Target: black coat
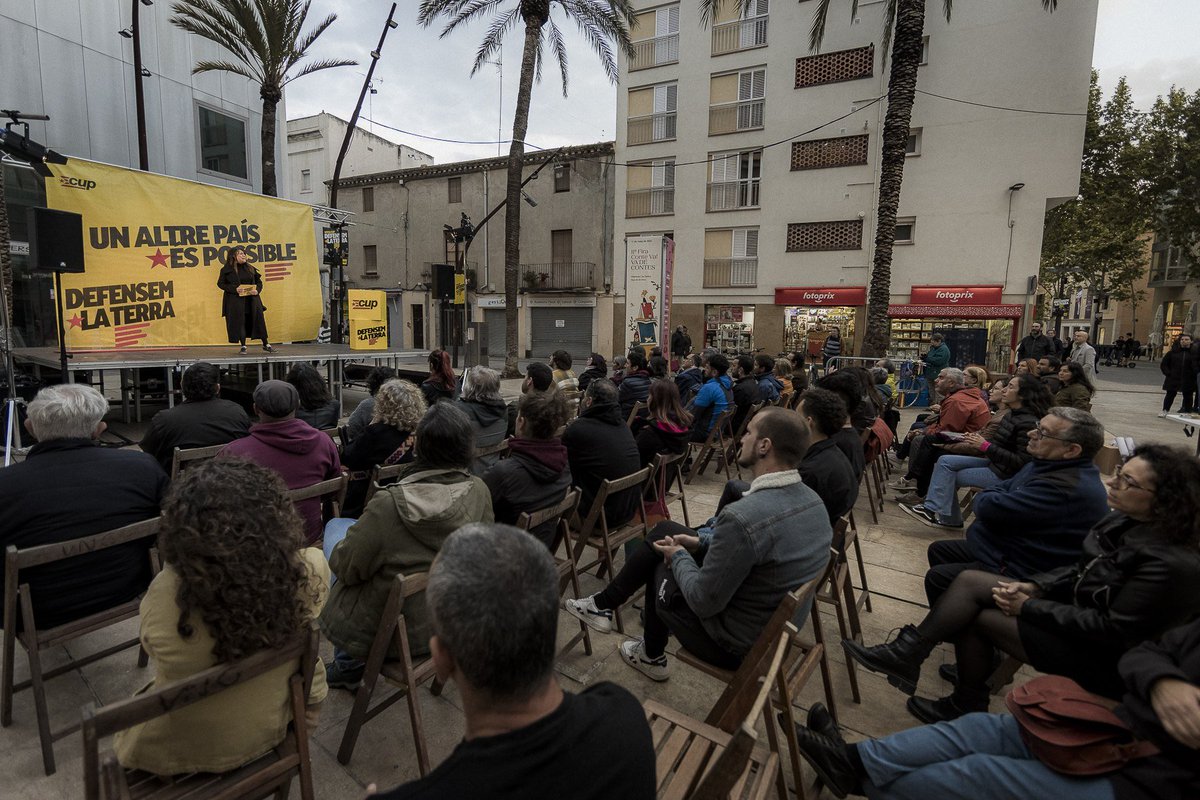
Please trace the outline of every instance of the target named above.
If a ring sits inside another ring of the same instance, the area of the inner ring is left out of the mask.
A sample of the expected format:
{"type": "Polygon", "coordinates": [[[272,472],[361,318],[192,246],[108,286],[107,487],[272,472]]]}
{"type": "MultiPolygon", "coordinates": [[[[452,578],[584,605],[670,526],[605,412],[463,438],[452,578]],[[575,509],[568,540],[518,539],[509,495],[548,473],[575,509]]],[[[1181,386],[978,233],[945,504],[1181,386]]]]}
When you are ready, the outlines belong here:
{"type": "Polygon", "coordinates": [[[260,274],[252,265],[247,264],[244,269],[228,266],[222,267],[218,279],[217,286],[224,292],[222,314],[226,321],[228,341],[232,343],[250,339],[267,340],[268,336],[264,315],[265,307],[261,300],[263,284],[260,274]],[[238,285],[254,285],[261,294],[242,297],[237,294],[238,285]]]}
{"type": "Polygon", "coordinates": [[[1043,334],[1038,336],[1028,335],[1022,339],[1017,348],[1017,356],[1019,360],[1032,358],[1036,360],[1054,354],[1055,350],[1053,342],[1051,338],[1043,334]]]}
{"type": "Polygon", "coordinates": [[[166,473],[171,471],[174,447],[185,449],[220,445],[248,435],[251,422],[244,409],[238,404],[228,400],[215,398],[210,400],[185,402],[173,408],[160,411],[153,417],[147,431],[139,445],[142,451],[154,457],[166,473]]]}
{"type": "Polygon", "coordinates": [[[1122,690],[1116,667],[1119,659],[1128,649],[1189,621],[1200,612],[1200,551],[1193,545],[1171,544],[1150,524],[1140,523],[1119,513],[1111,513],[1094,526],[1084,541],[1078,564],[1033,577],[1043,596],[1025,602],[1018,617],[1019,632],[1032,666],[1039,671],[1071,677],[1089,690],[1111,697],[1119,697],[1122,690]]]}
{"type": "Polygon", "coordinates": [[[758,382],[753,376],[747,376],[735,381],[732,388],[735,410],[734,414],[731,420],[731,429],[736,435],[751,406],[763,400],[762,392],[758,382]]]}
{"type": "MultiPolygon", "coordinates": [[[[559,503],[570,488],[572,479],[565,448],[560,440],[541,441],[517,438],[510,441],[510,455],[497,461],[481,476],[491,493],[494,516],[497,523],[513,525],[522,513],[536,511],[559,503]]],[[[552,546],[557,522],[550,521],[530,531],[548,546],[552,546]]],[[[580,506],[580,514],[587,512],[580,506]]]]}
{"type": "Polygon", "coordinates": [[[1197,366],[1193,358],[1191,350],[1185,350],[1176,345],[1161,358],[1160,369],[1164,376],[1163,389],[1167,391],[1177,391],[1195,388],[1197,366]]]}
{"type": "Polygon", "coordinates": [[[680,329],[672,333],[670,344],[670,354],[680,357],[687,355],[691,348],[691,337],[680,329]]]}
{"type": "MultiPolygon", "coordinates": [[[[642,469],[636,443],[617,404],[595,403],[582,410],[578,418],[569,423],[561,439],[567,448],[570,471],[575,485],[581,490],[579,513],[582,519],[589,513],[602,481],[619,479],[642,469]]],[[[604,506],[609,528],[632,519],[640,493],[640,487],[635,486],[627,491],[610,496],[604,506]]]]}
{"type": "Polygon", "coordinates": [[[622,415],[627,419],[635,404],[639,401],[645,403],[648,398],[650,387],[650,376],[647,370],[639,369],[625,375],[618,388],[618,396],[622,415]]]}
{"type": "Polygon", "coordinates": [[[857,500],[859,481],[850,462],[831,438],[810,444],[798,468],[803,482],[820,497],[827,510],[832,525],[838,518],[851,510],[857,500]]]}
{"type": "Polygon", "coordinates": [[[989,462],[990,469],[1001,478],[1010,478],[1033,458],[1027,451],[1028,435],[1037,425],[1039,417],[1030,410],[1023,407],[1011,410],[1000,419],[993,433],[987,437],[990,445],[983,455],[989,462]]]}
{"type": "Polygon", "coordinates": [[[607,368],[602,368],[595,366],[590,366],[581,373],[578,379],[580,392],[585,392],[588,386],[592,381],[606,378],[607,374],[607,368]]]}
{"type": "Polygon", "coordinates": [[[659,421],[646,418],[634,420],[632,428],[639,454],[641,466],[649,466],[657,454],[682,454],[687,446],[691,431],[682,425],[680,430],[672,431],[663,426],[659,421]]]}
{"type": "MultiPolygon", "coordinates": [[[[363,433],[344,446],[340,464],[351,471],[341,516],[357,518],[362,512],[370,479],[366,473],[374,467],[381,465],[398,450],[404,446],[410,434],[386,423],[378,422],[368,425],[363,433]]],[[[412,460],[414,454],[410,452],[395,463],[406,463],[412,460]]]]}
{"type": "Polygon", "coordinates": [[[295,417],[307,422],[316,429],[321,430],[337,427],[340,417],[340,405],[335,398],[331,398],[329,402],[318,408],[310,410],[298,407],[295,417]]]}
{"type": "Polygon", "coordinates": [[[843,427],[830,438],[845,456],[853,469],[856,481],[860,480],[865,468],[865,453],[864,444],[858,431],[851,427],[843,427]]]}
{"type": "MultiPolygon", "coordinates": [[[[61,439],[39,443],[32,448],[26,461],[0,470],[0,549],[12,545],[22,548],[68,541],[117,528],[157,516],[169,478],[149,454],[98,447],[89,439],[61,439]]],[[[154,540],[123,545],[23,572],[21,578],[30,584],[38,627],[51,627],[133,600],[146,589],[151,578],[149,552],[154,540]]]]}

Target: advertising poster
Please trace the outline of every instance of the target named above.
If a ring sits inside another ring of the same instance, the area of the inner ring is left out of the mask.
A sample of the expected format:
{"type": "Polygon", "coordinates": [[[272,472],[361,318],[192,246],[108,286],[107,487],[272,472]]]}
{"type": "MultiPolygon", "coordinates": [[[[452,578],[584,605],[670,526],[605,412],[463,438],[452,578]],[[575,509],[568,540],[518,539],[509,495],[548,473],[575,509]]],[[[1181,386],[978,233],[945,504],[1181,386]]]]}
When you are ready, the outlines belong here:
{"type": "Polygon", "coordinates": [[[386,293],[381,290],[366,290],[350,289],[348,293],[350,332],[350,349],[355,350],[386,350],[388,346],[388,322],[386,310],[386,293]]]}
{"type": "Polygon", "coordinates": [[[627,237],[626,242],[626,328],[630,346],[642,346],[648,351],[655,346],[662,345],[664,286],[664,237],[660,235],[627,237]]]}

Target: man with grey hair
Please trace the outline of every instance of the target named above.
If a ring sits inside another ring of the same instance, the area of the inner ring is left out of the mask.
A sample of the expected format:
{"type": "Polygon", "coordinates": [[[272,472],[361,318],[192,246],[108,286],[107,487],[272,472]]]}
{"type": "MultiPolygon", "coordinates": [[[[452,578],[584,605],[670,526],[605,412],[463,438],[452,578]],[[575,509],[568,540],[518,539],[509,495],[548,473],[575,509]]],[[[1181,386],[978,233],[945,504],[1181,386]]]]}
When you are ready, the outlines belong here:
{"type": "MultiPolygon", "coordinates": [[[[503,441],[507,434],[507,408],[500,394],[500,384],[499,373],[485,366],[476,365],[465,370],[463,377],[462,394],[455,402],[459,409],[465,412],[475,432],[475,446],[477,450],[493,446],[503,441]]],[[[500,458],[495,454],[475,459],[472,469],[476,475],[481,475],[500,458]]]]}
{"type": "MultiPolygon", "coordinates": [[[[43,388],[29,405],[26,429],[38,440],[25,461],[0,471],[0,550],[10,545],[23,548],[74,540],[156,517],[169,479],[154,459],[145,453],[100,447],[96,441],[106,427],[103,418],[110,406],[104,396],[88,385],[66,384],[43,388]]],[[[149,541],[123,545],[32,570],[21,579],[29,582],[35,602],[35,620],[39,628],[56,626],[132,600],[144,591],[150,580],[149,541]]]]}
{"type": "Polygon", "coordinates": [[[628,691],[606,681],[592,685],[577,695],[562,691],[555,677],[559,582],[554,560],[543,545],[523,531],[500,524],[467,524],[447,537],[430,569],[426,593],[433,634],[429,642],[436,675],[443,682],[453,681],[459,689],[466,723],[464,739],[444,762],[426,777],[378,795],[386,800],[414,798],[473,798],[480,800],[507,798],[653,798],[655,790],[655,757],[650,731],[640,704],[628,691]]]}

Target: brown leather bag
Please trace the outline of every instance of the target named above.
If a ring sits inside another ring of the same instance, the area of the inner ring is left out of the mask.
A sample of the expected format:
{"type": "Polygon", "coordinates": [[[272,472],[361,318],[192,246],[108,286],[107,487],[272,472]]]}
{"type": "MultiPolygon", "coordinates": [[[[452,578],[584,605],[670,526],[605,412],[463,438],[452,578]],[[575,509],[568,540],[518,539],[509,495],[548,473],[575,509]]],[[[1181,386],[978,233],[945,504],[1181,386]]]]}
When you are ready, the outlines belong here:
{"type": "Polygon", "coordinates": [[[1116,703],[1109,699],[1090,693],[1068,678],[1050,675],[1038,677],[1012,690],[1006,697],[1006,705],[1019,724],[1023,741],[1037,760],[1059,773],[1078,776],[1101,775],[1118,770],[1131,760],[1156,755],[1160,750],[1154,744],[1136,739],[1132,731],[1112,710],[1116,703]]]}

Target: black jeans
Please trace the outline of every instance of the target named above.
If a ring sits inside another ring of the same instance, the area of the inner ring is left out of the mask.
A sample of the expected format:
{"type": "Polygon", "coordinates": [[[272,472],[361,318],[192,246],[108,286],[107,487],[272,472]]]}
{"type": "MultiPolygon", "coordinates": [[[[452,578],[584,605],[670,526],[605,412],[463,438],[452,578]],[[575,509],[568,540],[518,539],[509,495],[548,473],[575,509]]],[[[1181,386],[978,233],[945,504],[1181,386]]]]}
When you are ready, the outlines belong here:
{"type": "Polygon", "coordinates": [[[737,670],[743,657],[726,651],[710,637],[699,618],[673,586],[669,594],[675,597],[666,607],[660,601],[660,589],[667,583],[673,584],[669,568],[651,543],[675,534],[695,535],[695,531],[670,520],[659,523],[640,546],[627,553],[625,565],[595,600],[600,609],[615,609],[630,599],[639,588],[645,589],[644,622],[644,646],[647,657],[657,657],[663,654],[669,635],[674,635],[682,647],[704,661],[724,669],[737,670]]]}
{"type": "MultiPolygon", "coordinates": [[[[1186,386],[1182,389],[1182,404],[1180,410],[1182,414],[1193,410],[1196,406],[1196,386],[1192,385],[1190,388],[1186,386]]],[[[1174,403],[1177,394],[1177,390],[1167,390],[1165,396],[1163,404],[1163,411],[1170,412],[1174,403]]],[[[1185,378],[1185,383],[1189,380],[1185,378]]]]}
{"type": "Polygon", "coordinates": [[[925,576],[924,583],[929,606],[932,608],[958,575],[968,569],[981,570],[988,569],[974,558],[967,547],[965,540],[942,540],[931,543],[927,551],[928,562],[930,567],[925,576]]]}
{"type": "Polygon", "coordinates": [[[906,477],[911,480],[915,480],[917,484],[915,493],[923,497],[927,494],[936,462],[945,452],[944,448],[934,444],[931,437],[920,435],[913,440],[909,456],[909,467],[906,477]]]}

